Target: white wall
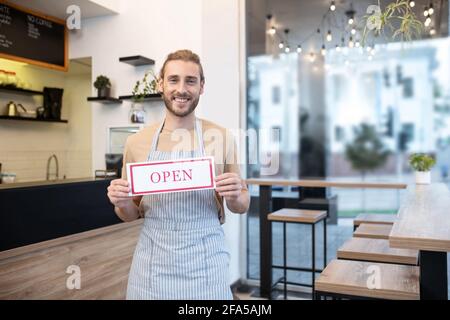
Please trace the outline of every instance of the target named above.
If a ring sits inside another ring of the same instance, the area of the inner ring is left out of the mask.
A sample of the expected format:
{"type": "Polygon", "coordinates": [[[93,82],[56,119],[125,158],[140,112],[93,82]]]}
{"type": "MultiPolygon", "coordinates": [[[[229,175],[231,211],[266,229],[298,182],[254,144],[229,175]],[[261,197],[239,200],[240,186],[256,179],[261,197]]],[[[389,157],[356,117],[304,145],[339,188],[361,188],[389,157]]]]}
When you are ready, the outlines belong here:
{"type": "MultiPolygon", "coordinates": [[[[167,54],[178,49],[185,48],[193,50],[201,56],[206,74],[205,94],[201,99],[197,115],[209,119],[229,128],[238,128],[240,123],[239,110],[239,5],[239,0],[169,0],[165,1],[149,0],[137,0],[129,1],[121,0],[120,15],[83,20],[82,30],[70,35],[70,57],[75,58],[92,56],[92,75],[94,80],[97,75],[104,74],[111,78],[113,86],[112,92],[114,96],[130,94],[136,80],[141,79],[148,67],[133,67],[118,61],[120,56],[143,55],[156,60],[155,72],[159,70],[167,54]]],[[[106,135],[108,126],[129,125],[128,114],[131,103],[126,101],[121,105],[104,105],[92,102],[92,124],[94,129],[92,133],[93,170],[104,168],[104,155],[106,151],[106,135]]],[[[230,279],[231,283],[240,278],[239,265],[239,243],[245,240],[239,237],[239,216],[228,216],[225,231],[232,258],[230,279]]],[[[152,102],[145,105],[150,123],[160,119],[164,114],[164,107],[161,102],[152,102]]]]}
{"type": "MultiPolygon", "coordinates": [[[[213,1],[203,0],[202,29],[202,53],[203,65],[206,79],[204,95],[202,99],[202,107],[198,115],[220,124],[225,127],[236,130],[240,128],[240,75],[239,71],[240,53],[239,29],[240,23],[240,2],[236,0],[227,0],[213,1]]],[[[230,250],[232,260],[230,265],[231,279],[235,281],[244,276],[240,270],[239,258],[243,258],[239,246],[247,240],[241,231],[240,226],[243,216],[232,214],[227,210],[224,227],[227,238],[227,243],[230,250]]],[[[245,148],[240,148],[239,152],[245,152],[245,148]]]]}

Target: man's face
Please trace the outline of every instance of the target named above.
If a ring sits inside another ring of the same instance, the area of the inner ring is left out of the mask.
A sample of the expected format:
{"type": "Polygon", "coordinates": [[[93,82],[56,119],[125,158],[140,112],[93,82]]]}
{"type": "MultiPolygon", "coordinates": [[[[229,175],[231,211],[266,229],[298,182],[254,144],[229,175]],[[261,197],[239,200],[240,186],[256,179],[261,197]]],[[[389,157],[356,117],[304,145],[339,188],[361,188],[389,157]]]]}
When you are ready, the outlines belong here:
{"type": "Polygon", "coordinates": [[[180,60],[175,60],[167,63],[164,74],[164,79],[161,79],[159,83],[159,89],[163,94],[163,99],[168,110],[173,114],[179,117],[184,117],[193,112],[198,104],[200,95],[203,93],[203,88],[204,82],[201,82],[200,77],[200,69],[198,65],[192,62],[188,62],[180,60]]]}

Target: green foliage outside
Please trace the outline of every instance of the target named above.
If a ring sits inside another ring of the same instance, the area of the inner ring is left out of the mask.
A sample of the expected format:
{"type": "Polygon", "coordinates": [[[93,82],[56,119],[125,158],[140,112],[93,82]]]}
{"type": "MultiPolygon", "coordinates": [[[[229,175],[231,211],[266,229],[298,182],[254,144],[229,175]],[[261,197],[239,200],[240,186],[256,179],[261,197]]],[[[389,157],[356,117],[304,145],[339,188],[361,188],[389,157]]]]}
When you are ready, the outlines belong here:
{"type": "Polygon", "coordinates": [[[355,137],[352,143],[346,145],[345,156],[350,161],[353,168],[361,172],[364,177],[367,171],[370,171],[375,170],[375,169],[384,165],[390,153],[384,146],[375,129],[373,126],[364,123],[354,129],[355,137]]]}

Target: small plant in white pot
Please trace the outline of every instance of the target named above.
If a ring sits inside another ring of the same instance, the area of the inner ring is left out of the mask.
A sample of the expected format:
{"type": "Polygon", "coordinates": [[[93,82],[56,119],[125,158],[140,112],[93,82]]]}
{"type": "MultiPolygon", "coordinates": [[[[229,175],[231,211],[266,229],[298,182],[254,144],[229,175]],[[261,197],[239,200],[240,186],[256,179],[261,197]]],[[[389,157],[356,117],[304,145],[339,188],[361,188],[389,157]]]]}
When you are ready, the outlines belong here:
{"type": "Polygon", "coordinates": [[[415,171],[415,176],[416,184],[431,184],[431,176],[430,171],[436,162],[434,158],[426,154],[420,153],[415,153],[410,156],[409,161],[410,165],[415,171]]]}

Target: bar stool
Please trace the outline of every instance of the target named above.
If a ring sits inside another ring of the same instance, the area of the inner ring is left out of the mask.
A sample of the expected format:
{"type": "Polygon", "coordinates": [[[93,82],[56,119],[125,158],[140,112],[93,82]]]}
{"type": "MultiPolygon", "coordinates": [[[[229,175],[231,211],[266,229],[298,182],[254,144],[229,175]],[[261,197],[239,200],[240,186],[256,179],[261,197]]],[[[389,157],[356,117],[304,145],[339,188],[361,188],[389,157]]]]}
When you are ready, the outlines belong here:
{"type": "Polygon", "coordinates": [[[354,228],[354,232],[361,224],[378,224],[393,225],[397,217],[397,215],[389,214],[385,214],[365,213],[361,213],[355,218],[353,224],[354,228]]]}
{"type": "MultiPolygon", "coordinates": [[[[272,262],[271,268],[283,269],[283,276],[272,285],[271,292],[276,285],[277,284],[282,281],[284,282],[284,299],[287,299],[287,270],[306,271],[310,271],[312,274],[312,285],[289,282],[291,284],[310,287],[312,288],[313,296],[314,298],[315,282],[315,272],[320,272],[323,270],[316,270],[315,261],[315,225],[323,220],[324,255],[324,269],[327,261],[326,219],[327,217],[327,212],[320,210],[313,210],[291,209],[284,208],[268,214],[268,219],[271,223],[275,222],[279,222],[283,223],[283,265],[281,266],[273,265],[272,262]],[[311,225],[312,235],[312,269],[304,268],[287,267],[287,260],[286,227],[286,223],[293,223],[311,225]]],[[[272,298],[272,292],[269,297],[272,298]]]]}

